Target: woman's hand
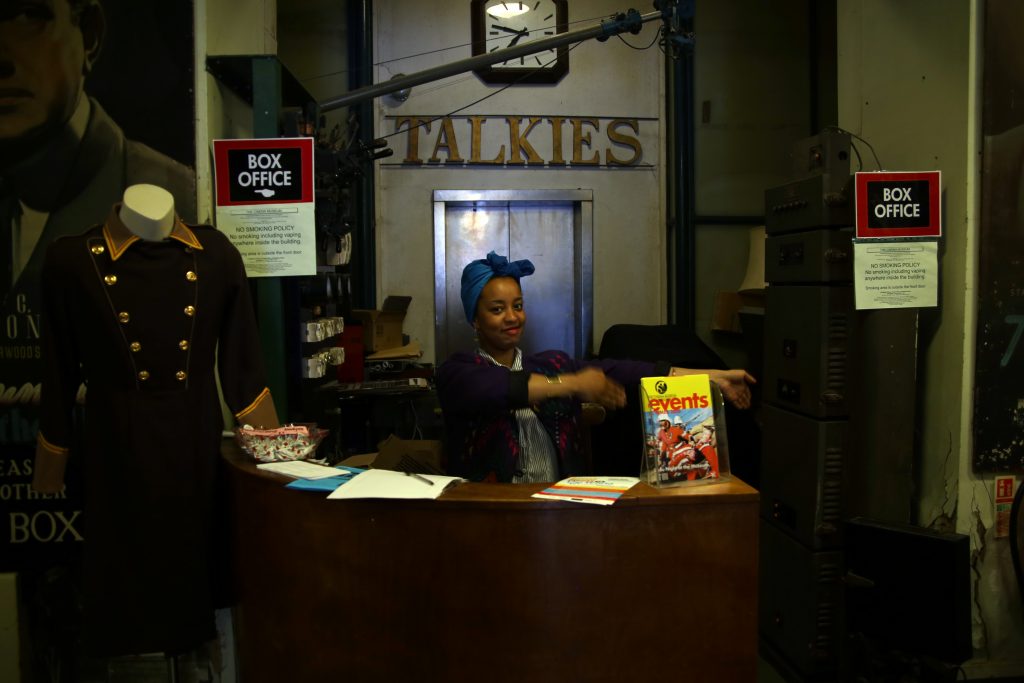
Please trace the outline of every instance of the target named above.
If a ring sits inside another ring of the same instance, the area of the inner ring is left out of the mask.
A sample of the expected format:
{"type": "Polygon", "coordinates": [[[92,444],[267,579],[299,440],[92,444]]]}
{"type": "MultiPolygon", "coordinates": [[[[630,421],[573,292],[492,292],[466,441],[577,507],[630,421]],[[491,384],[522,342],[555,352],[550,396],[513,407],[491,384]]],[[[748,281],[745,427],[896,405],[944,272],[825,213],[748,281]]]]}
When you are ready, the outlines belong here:
{"type": "Polygon", "coordinates": [[[715,369],[692,369],[677,367],[672,367],[668,376],[683,376],[697,374],[707,374],[710,380],[718,386],[725,400],[739,408],[744,409],[749,408],[751,404],[751,393],[748,384],[756,384],[756,379],[744,370],[740,369],[719,370],[715,369]]]}
{"type": "Polygon", "coordinates": [[[607,408],[618,408],[624,406],[626,402],[626,396],[624,388],[617,382],[607,377],[602,370],[592,367],[588,367],[570,375],[563,375],[563,381],[568,380],[574,394],[582,401],[598,403],[607,408]]]}
{"type": "Polygon", "coordinates": [[[717,385],[721,391],[725,400],[739,408],[744,409],[749,408],[751,404],[751,395],[749,384],[755,384],[757,380],[743,369],[731,369],[729,370],[708,370],[709,379],[717,385]]]}

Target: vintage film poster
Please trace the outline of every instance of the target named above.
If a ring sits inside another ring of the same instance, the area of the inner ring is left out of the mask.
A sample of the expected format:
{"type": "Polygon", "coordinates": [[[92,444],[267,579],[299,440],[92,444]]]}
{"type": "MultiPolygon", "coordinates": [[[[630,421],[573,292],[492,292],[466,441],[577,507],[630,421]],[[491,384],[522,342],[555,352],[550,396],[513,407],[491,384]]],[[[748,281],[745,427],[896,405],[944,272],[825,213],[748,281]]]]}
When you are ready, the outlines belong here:
{"type": "Polygon", "coordinates": [[[1019,94],[1024,88],[1024,63],[1019,46],[1018,30],[1024,20],[1024,4],[1013,0],[995,0],[985,3],[984,33],[985,31],[982,127],[983,138],[977,296],[977,306],[973,440],[973,468],[975,472],[1020,472],[1024,467],[1024,441],[1019,437],[1024,423],[1024,398],[1021,381],[1024,371],[1024,270],[1019,265],[1024,256],[1024,204],[1021,200],[1024,177],[1024,110],[1019,105],[1019,94]]]}
{"type": "Polygon", "coordinates": [[[715,396],[708,374],[677,377],[644,378],[640,385],[644,443],[644,471],[647,481],[653,485],[681,485],[716,482],[729,475],[727,448],[718,434],[725,434],[721,416],[716,419],[716,404],[721,405],[721,398],[715,396]]]}
{"type": "Polygon", "coordinates": [[[47,328],[40,314],[41,270],[47,245],[64,235],[76,235],[105,221],[127,186],[140,183],[160,184],[174,195],[178,213],[188,222],[196,219],[193,35],[193,3],[146,0],[99,0],[91,2],[12,3],[0,32],[0,50],[9,69],[0,70],[0,87],[8,86],[25,96],[12,98],[0,112],[0,220],[5,248],[2,253],[3,324],[0,345],[0,571],[15,571],[62,562],[81,550],[85,536],[80,469],[74,457],[69,461],[65,491],[52,495],[35,494],[31,486],[43,363],[41,339],[47,328]]]}

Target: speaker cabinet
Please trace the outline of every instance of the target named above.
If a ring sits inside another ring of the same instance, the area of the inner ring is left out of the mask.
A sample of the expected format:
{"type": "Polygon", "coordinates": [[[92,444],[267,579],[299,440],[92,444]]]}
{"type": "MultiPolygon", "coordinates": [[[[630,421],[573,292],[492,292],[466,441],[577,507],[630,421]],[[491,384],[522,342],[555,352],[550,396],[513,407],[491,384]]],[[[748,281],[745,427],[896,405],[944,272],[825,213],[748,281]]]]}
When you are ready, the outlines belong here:
{"type": "Polygon", "coordinates": [[[853,290],[851,286],[820,287],[773,285],[766,288],[766,306],[764,364],[764,397],[767,402],[816,418],[836,418],[849,416],[848,382],[850,353],[854,332],[853,290]]]}
{"type": "Polygon", "coordinates": [[[838,551],[811,551],[770,523],[762,520],[761,528],[759,629],[762,637],[799,671],[806,675],[817,675],[838,671],[844,614],[842,599],[842,553],[838,551]]]}
{"type": "Polygon", "coordinates": [[[766,404],[762,409],[763,431],[761,477],[761,516],[808,547],[815,549],[837,548],[841,543],[843,526],[845,474],[848,420],[818,420],[766,404]]]}
{"type": "Polygon", "coordinates": [[[853,261],[852,228],[833,230],[820,230],[785,234],[767,237],[765,245],[765,280],[774,284],[810,284],[852,282],[853,261]]]}

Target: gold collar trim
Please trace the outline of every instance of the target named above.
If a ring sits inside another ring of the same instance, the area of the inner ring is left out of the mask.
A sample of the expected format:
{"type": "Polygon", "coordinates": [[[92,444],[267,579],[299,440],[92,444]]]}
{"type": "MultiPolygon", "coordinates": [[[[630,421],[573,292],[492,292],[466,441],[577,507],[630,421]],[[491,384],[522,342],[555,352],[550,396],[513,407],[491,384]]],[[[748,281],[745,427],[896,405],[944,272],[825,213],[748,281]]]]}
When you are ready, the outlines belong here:
{"type": "MultiPolygon", "coordinates": [[[[142,240],[124,225],[119,216],[120,203],[114,205],[110,215],[104,225],[103,234],[112,260],[117,260],[132,244],[142,240]]],[[[174,224],[168,238],[176,240],[189,247],[202,250],[202,245],[195,234],[179,217],[175,216],[174,224]]]]}

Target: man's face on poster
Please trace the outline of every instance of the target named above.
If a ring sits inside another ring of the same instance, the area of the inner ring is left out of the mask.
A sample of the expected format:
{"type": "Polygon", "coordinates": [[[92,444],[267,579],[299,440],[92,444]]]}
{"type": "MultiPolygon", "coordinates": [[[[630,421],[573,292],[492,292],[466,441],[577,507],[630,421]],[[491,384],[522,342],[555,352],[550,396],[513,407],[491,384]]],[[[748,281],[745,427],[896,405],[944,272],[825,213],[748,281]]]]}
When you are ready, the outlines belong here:
{"type": "Polygon", "coordinates": [[[61,127],[70,117],[82,92],[84,76],[99,47],[96,12],[98,8],[87,3],[84,10],[75,11],[70,0],[0,0],[0,150],[23,151],[27,146],[36,144],[61,127]]]}

